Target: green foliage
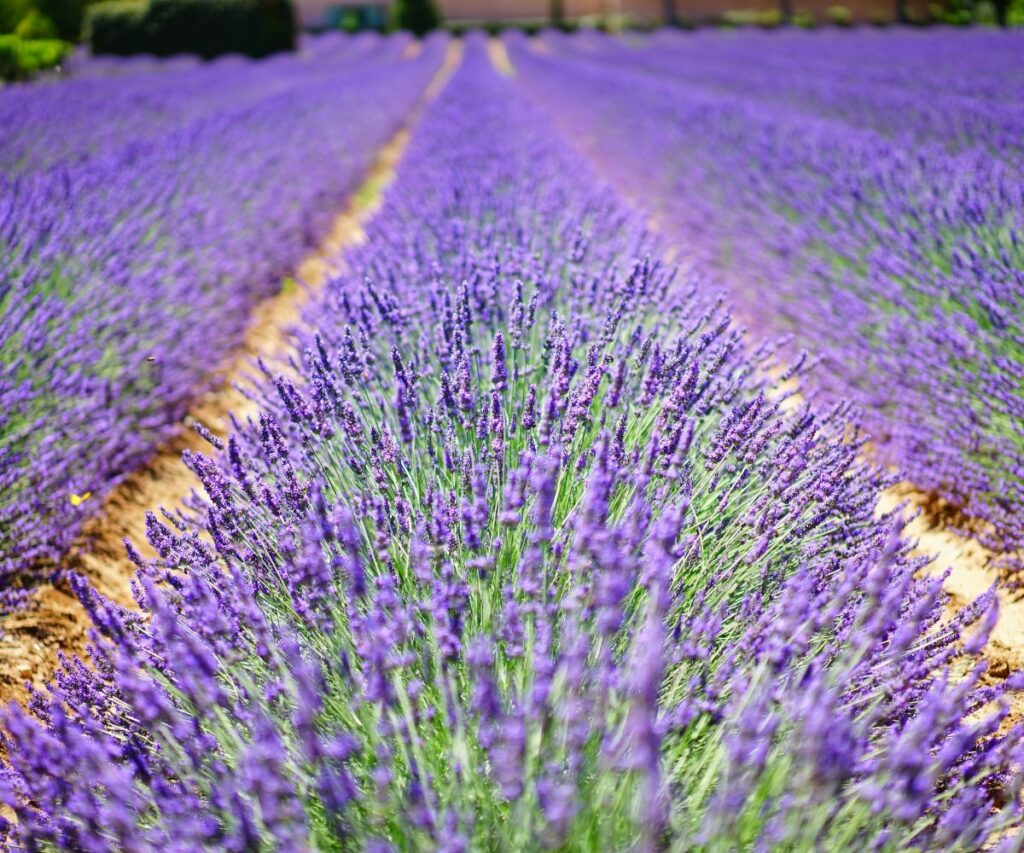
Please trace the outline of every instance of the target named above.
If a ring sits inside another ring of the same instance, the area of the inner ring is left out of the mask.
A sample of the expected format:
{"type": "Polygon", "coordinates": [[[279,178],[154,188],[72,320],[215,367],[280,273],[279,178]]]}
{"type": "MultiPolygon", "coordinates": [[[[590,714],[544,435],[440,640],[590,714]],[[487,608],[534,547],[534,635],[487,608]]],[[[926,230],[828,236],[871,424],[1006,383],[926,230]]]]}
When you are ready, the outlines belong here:
{"type": "Polygon", "coordinates": [[[775,29],[781,24],[782,16],[780,10],[776,8],[771,9],[746,9],[726,11],[722,17],[723,24],[729,27],[749,27],[754,26],[766,29],[775,29]]]}
{"type": "Polygon", "coordinates": [[[407,30],[417,35],[422,35],[438,27],[441,22],[440,16],[432,0],[396,0],[393,9],[393,24],[396,29],[407,30]]]}
{"type": "Polygon", "coordinates": [[[7,81],[28,79],[37,72],[58,65],[68,53],[70,46],[65,42],[54,39],[24,39],[16,35],[6,34],[0,36],[0,78],[7,81]]]}
{"type": "Polygon", "coordinates": [[[793,18],[793,25],[801,29],[814,29],[818,27],[818,22],[812,14],[808,12],[797,12],[793,18]]]}
{"type": "Polygon", "coordinates": [[[295,26],[292,8],[288,0],[150,0],[145,19],[146,34],[152,39],[152,52],[162,55],[190,52],[209,58],[226,53],[240,53],[255,57],[266,56],[276,51],[293,49],[295,44],[295,26]]]}
{"type": "Polygon", "coordinates": [[[357,32],[361,29],[360,24],[359,16],[357,11],[353,9],[346,9],[342,15],[338,28],[345,32],[352,34],[357,32]]]}
{"type": "Polygon", "coordinates": [[[646,33],[656,32],[662,25],[660,21],[655,18],[624,15],[621,21],[621,29],[627,31],[646,33]]]}
{"type": "MultiPolygon", "coordinates": [[[[975,20],[975,8],[980,9],[983,4],[975,4],[969,0],[945,0],[941,3],[930,3],[928,7],[929,17],[931,21],[953,26],[970,26],[975,20]]],[[[991,17],[994,21],[994,13],[991,17]]],[[[991,11],[991,4],[988,4],[991,11]]]]}
{"type": "Polygon", "coordinates": [[[995,4],[989,0],[980,0],[975,4],[973,16],[969,16],[965,22],[965,25],[972,23],[972,17],[974,23],[986,25],[994,25],[998,24],[998,18],[995,4]]]}
{"type": "Polygon", "coordinates": [[[43,39],[53,39],[57,37],[57,29],[53,21],[44,15],[37,9],[30,9],[28,13],[23,17],[14,30],[14,34],[24,40],[43,39]]]}
{"type": "Polygon", "coordinates": [[[107,2],[91,7],[87,16],[86,31],[93,53],[101,54],[128,55],[139,52],[144,52],[143,20],[145,16],[146,6],[141,3],[124,0],[120,2],[107,2]]]}
{"type": "Polygon", "coordinates": [[[254,57],[262,57],[278,51],[295,49],[295,22],[290,0],[151,0],[146,4],[130,2],[105,3],[91,10],[88,23],[89,40],[94,53],[125,55],[149,52],[163,57],[186,52],[210,58],[229,53],[238,53],[254,57]]]}
{"type": "Polygon", "coordinates": [[[841,5],[829,6],[826,12],[826,16],[829,22],[833,25],[841,27],[848,27],[852,26],[853,22],[852,14],[847,7],[841,5]]]}
{"type": "Polygon", "coordinates": [[[20,23],[32,10],[31,0],[0,0],[0,33],[13,34],[20,23]]]}
{"type": "Polygon", "coordinates": [[[57,36],[66,41],[78,41],[82,36],[85,0],[36,0],[39,11],[55,25],[57,36]]]}
{"type": "Polygon", "coordinates": [[[52,39],[56,38],[72,42],[77,41],[81,35],[84,4],[85,0],[0,0],[0,33],[19,35],[22,39],[52,39]]]}

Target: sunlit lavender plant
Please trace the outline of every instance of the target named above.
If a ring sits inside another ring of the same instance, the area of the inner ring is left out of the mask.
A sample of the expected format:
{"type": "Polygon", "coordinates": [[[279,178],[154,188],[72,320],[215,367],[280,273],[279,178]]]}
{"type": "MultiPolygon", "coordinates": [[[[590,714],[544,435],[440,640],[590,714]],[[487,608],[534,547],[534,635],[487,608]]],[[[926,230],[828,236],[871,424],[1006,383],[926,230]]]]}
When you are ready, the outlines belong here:
{"type": "Polygon", "coordinates": [[[208,496],[201,526],[149,517],[149,537],[161,559],[138,564],[139,613],[120,611],[81,585],[98,629],[95,670],[69,661],[47,694],[9,715],[5,799],[18,821],[6,828],[17,842],[68,849],[567,849],[975,849],[1018,818],[1020,729],[1006,726],[1002,695],[1017,682],[988,687],[975,661],[994,613],[992,595],[947,622],[939,579],[919,579],[893,520],[872,515],[880,475],[861,462],[850,411],[787,407],[781,385],[763,380],[770,351],[746,352],[726,310],[695,281],[677,279],[658,262],[653,240],[488,67],[481,44],[471,40],[463,68],[418,130],[383,210],[348,261],[367,278],[342,277],[307,318],[317,329],[290,370],[267,372],[262,417],[241,427],[216,458],[188,457],[208,496]]]}
{"type": "Polygon", "coordinates": [[[125,60],[120,74],[6,89],[0,94],[0,222],[0,592],[52,572],[106,492],[177,430],[191,402],[215,384],[224,359],[238,346],[256,302],[273,295],[322,239],[346,196],[355,189],[379,148],[400,125],[440,64],[444,40],[435,38],[413,61],[399,58],[407,36],[390,39],[315,42],[309,49],[317,58],[289,55],[255,63],[230,59],[198,66],[170,63],[160,71],[125,60]]]}
{"type": "Polygon", "coordinates": [[[1020,70],[1021,39],[980,32],[868,35],[839,34],[659,34],[639,43],[600,36],[544,36],[545,53],[507,36],[521,84],[594,159],[620,190],[651,208],[663,229],[726,279],[737,314],[762,335],[788,334],[823,362],[814,384],[834,397],[857,402],[880,461],[898,466],[921,493],[953,510],[1008,569],[1019,568],[1024,549],[1024,270],[1022,163],[1024,78],[1020,70]]]}

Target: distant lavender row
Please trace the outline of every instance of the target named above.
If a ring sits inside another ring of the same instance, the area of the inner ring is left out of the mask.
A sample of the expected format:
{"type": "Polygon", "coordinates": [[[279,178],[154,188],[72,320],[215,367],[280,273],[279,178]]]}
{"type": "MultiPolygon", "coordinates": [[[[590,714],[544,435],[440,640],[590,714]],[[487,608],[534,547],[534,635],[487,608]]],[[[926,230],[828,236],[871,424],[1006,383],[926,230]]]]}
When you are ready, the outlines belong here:
{"type": "Polygon", "coordinates": [[[292,92],[306,83],[321,86],[328,75],[345,88],[359,79],[358,63],[398,60],[411,41],[408,37],[383,38],[373,33],[357,37],[326,35],[305,42],[299,55],[280,53],[259,61],[236,55],[205,62],[191,57],[160,59],[149,57],[95,57],[81,62],[67,79],[56,78],[36,85],[9,89],[0,100],[0,125],[6,129],[0,149],[0,169],[4,174],[34,172],[57,165],[81,167],[86,159],[109,157],[115,150],[136,147],[212,116],[246,115],[253,106],[283,92],[292,92]]]}
{"type": "Polygon", "coordinates": [[[143,614],[120,611],[79,586],[103,635],[93,668],[69,664],[30,711],[11,709],[0,794],[18,822],[4,825],[16,847],[71,850],[660,850],[977,850],[1020,819],[1021,727],[1004,726],[1003,696],[1022,679],[982,687],[979,654],[996,614],[992,595],[945,622],[939,579],[920,579],[891,520],[873,517],[880,476],[860,461],[847,408],[784,407],[781,388],[764,380],[770,350],[746,351],[727,313],[711,295],[662,266],[652,237],[488,64],[481,43],[471,39],[463,67],[420,125],[366,244],[348,257],[351,269],[309,313],[304,353],[287,376],[267,376],[264,415],[230,439],[216,459],[188,456],[209,497],[198,521],[150,516],[147,530],[161,560],[141,566],[135,587],[143,614]]]}
{"type": "Polygon", "coordinates": [[[443,44],[433,40],[416,60],[401,60],[402,38],[379,44],[331,40],[313,61],[301,55],[256,63],[236,59],[160,72],[132,73],[9,89],[0,93],[0,114],[9,132],[0,144],[0,305],[0,582],[58,558],[77,532],[82,517],[115,481],[143,459],[181,418],[189,401],[209,386],[215,369],[239,340],[254,302],[273,294],[322,235],[383,144],[399,126],[439,65],[443,44]],[[74,507],[70,498],[88,493],[93,498],[74,507]]]}
{"type": "Polygon", "coordinates": [[[986,543],[1007,555],[1024,547],[1024,183],[1021,178],[1024,131],[1024,76],[1018,60],[1024,41],[1014,34],[850,35],[659,37],[631,49],[611,39],[544,38],[545,54],[518,41],[510,45],[523,85],[584,146],[621,190],[651,206],[660,224],[727,280],[742,318],[761,334],[787,333],[824,362],[821,386],[837,397],[851,397],[866,409],[868,430],[883,460],[901,466],[916,486],[939,495],[980,523],[986,543]]]}
{"type": "Polygon", "coordinates": [[[685,34],[665,29],[647,38],[613,41],[595,34],[566,37],[553,33],[545,36],[574,58],[664,75],[708,91],[742,95],[768,104],[779,104],[877,131],[906,146],[926,141],[954,151],[977,145],[996,157],[1024,161],[1024,65],[1020,64],[1021,38],[1001,32],[903,34],[896,38],[890,33],[748,33],[729,39],[718,33],[685,34]]]}

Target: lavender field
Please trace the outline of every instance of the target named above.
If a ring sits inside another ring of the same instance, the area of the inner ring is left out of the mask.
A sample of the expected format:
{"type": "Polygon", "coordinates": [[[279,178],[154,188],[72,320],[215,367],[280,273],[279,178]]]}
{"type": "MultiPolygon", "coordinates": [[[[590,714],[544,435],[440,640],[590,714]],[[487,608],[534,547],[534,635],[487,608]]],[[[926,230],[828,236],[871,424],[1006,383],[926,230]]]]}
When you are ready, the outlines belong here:
{"type": "Polygon", "coordinates": [[[1010,32],[895,32],[594,34],[313,37],[296,54],[261,60],[79,59],[66,77],[1,89],[0,579],[4,605],[0,671],[23,651],[17,626],[47,611],[46,589],[74,593],[89,652],[34,626],[57,655],[13,699],[0,720],[0,835],[7,850],[130,851],[488,850],[1017,851],[1024,849],[1024,633],[1015,638],[1024,527],[1024,39],[1010,32]],[[224,429],[195,424],[206,450],[184,452],[177,505],[134,503],[123,487],[190,424],[198,403],[235,379],[223,370],[269,297],[297,299],[282,351],[263,351],[244,389],[251,407],[224,429]],[[132,512],[147,534],[108,558],[135,600],[109,598],[68,554],[88,549],[83,524],[111,524],[132,512]],[[325,280],[298,287],[291,280],[353,202],[377,194],[325,280]],[[908,532],[908,508],[881,510],[898,485],[924,508],[915,522],[963,546],[937,556],[908,532]],[[954,572],[975,572],[982,593],[967,599],[948,584],[954,572]]]}

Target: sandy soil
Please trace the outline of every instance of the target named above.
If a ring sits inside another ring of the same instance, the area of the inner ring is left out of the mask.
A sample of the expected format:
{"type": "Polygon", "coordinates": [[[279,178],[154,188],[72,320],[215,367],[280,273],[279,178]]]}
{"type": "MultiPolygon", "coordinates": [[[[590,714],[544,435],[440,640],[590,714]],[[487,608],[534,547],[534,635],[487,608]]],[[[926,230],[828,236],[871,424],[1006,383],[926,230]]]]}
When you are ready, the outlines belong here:
{"type": "MultiPolygon", "coordinates": [[[[905,535],[916,541],[915,554],[933,558],[927,572],[940,574],[951,568],[950,576],[944,581],[944,589],[950,597],[947,612],[952,615],[987,591],[999,578],[994,556],[973,539],[961,536],[948,529],[945,514],[936,510],[935,501],[912,484],[903,482],[879,495],[877,511],[880,516],[904,504],[905,535]]],[[[1024,666],[1024,597],[997,585],[1000,609],[999,618],[984,654],[989,663],[989,678],[1003,679],[1024,666]]],[[[503,42],[493,37],[488,44],[488,54],[495,69],[506,76],[515,76],[515,70],[503,42]]],[[[689,263],[687,254],[671,243],[664,250],[669,265],[685,270],[689,263]]],[[[1014,719],[1024,719],[1024,695],[1018,694],[1011,699],[1014,719]]],[[[663,232],[657,217],[653,214],[648,217],[648,227],[655,232],[663,232]]],[[[549,47],[538,39],[531,39],[529,48],[546,53],[549,47]]],[[[790,398],[789,405],[797,406],[803,400],[797,395],[790,398]]],[[[795,383],[785,390],[794,391],[795,383]]],[[[872,455],[869,447],[866,456],[872,455]]]]}
{"type": "MultiPolygon", "coordinates": [[[[144,512],[150,508],[178,506],[198,484],[179,459],[184,449],[209,450],[189,426],[194,418],[219,435],[226,435],[230,411],[243,417],[254,412],[255,407],[235,386],[246,382],[255,355],[272,356],[287,350],[290,329],[297,320],[302,305],[336,269],[344,249],[365,239],[362,224],[375,212],[410,136],[410,129],[426,103],[438,94],[461,60],[461,45],[453,40],[443,63],[408,122],[385,146],[347,209],[339,215],[327,240],[297,270],[298,287],[267,300],[255,310],[242,348],[221,368],[222,386],[198,401],[176,437],[159,450],[147,466],[131,475],[107,498],[99,514],[89,523],[68,559],[69,565],[88,577],[102,592],[122,603],[131,604],[128,584],[134,568],[125,556],[122,540],[127,537],[144,547],[144,512]]],[[[35,592],[33,609],[8,618],[0,644],[0,701],[24,699],[26,681],[41,687],[56,666],[58,650],[84,655],[89,621],[71,591],[44,585],[35,592]]],[[[953,569],[945,582],[951,609],[959,609],[982,594],[999,578],[990,554],[975,541],[950,532],[926,495],[905,482],[880,495],[879,514],[907,503],[907,535],[917,540],[917,551],[935,558],[928,571],[938,572],[953,569]]],[[[992,678],[1003,678],[1024,666],[1024,599],[999,588],[1000,616],[986,652],[992,678]]],[[[515,74],[502,42],[489,39],[490,60],[501,74],[515,74]]],[[[1024,717],[1024,697],[1014,701],[1015,716],[1024,717]]]]}
{"type": "MultiPolygon", "coordinates": [[[[904,534],[917,542],[916,552],[935,558],[927,571],[938,575],[951,568],[950,576],[944,581],[944,590],[949,594],[951,609],[960,609],[996,585],[999,602],[999,619],[991,635],[985,655],[990,664],[990,675],[1001,679],[1024,666],[1024,598],[1017,592],[1007,590],[1004,585],[996,583],[1001,579],[999,570],[995,568],[996,555],[986,549],[975,539],[958,535],[947,528],[932,499],[909,483],[901,483],[881,494],[878,505],[878,513],[889,512],[902,504],[906,504],[905,516],[910,519],[904,534]]],[[[1024,696],[1014,702],[1024,716],[1024,696]]]]}
{"type": "MultiPolygon", "coordinates": [[[[253,361],[258,354],[270,361],[288,351],[291,335],[303,305],[331,276],[341,270],[340,259],[346,249],[365,240],[364,223],[376,212],[409,140],[411,130],[427,103],[438,95],[461,61],[461,43],[452,39],[442,65],[404,125],[380,151],[361,186],[352,195],[348,206],[336,219],[322,245],[299,266],[294,277],[298,284],[256,306],[241,347],[219,368],[220,387],[197,400],[174,438],[158,449],[148,464],[128,477],[106,498],[98,514],[85,525],[84,532],[67,557],[67,565],[87,577],[99,590],[121,604],[133,605],[128,584],[135,568],[126,556],[122,540],[129,537],[144,555],[153,556],[145,540],[144,519],[146,510],[178,507],[199,484],[180,459],[183,449],[208,452],[210,447],[190,427],[197,420],[219,436],[228,434],[230,412],[241,418],[254,414],[257,407],[241,392],[253,372],[253,361]]],[[[0,645],[0,702],[22,701],[27,697],[26,682],[41,688],[56,667],[59,653],[85,655],[90,622],[72,591],[45,584],[34,591],[32,607],[5,620],[0,645]]],[[[419,51],[408,51],[409,60],[419,51]]]]}
{"type": "Polygon", "coordinates": [[[492,65],[498,73],[504,76],[511,77],[515,75],[515,70],[507,51],[504,42],[497,38],[491,37],[487,43],[487,52],[492,65]]]}
{"type": "MultiPolygon", "coordinates": [[[[986,592],[1000,577],[995,567],[995,556],[982,547],[976,540],[953,533],[948,527],[948,513],[942,512],[933,499],[909,483],[900,484],[880,494],[877,510],[879,516],[905,504],[904,517],[907,521],[904,535],[916,541],[915,554],[932,557],[927,572],[940,574],[951,568],[949,576],[943,583],[949,598],[946,615],[951,616],[986,592]]],[[[997,586],[1000,609],[998,621],[983,654],[990,665],[986,678],[993,682],[1003,679],[1024,667],[1024,596],[997,586]]],[[[487,48],[491,61],[498,72],[513,77],[515,69],[503,44],[498,39],[491,39],[487,48]]],[[[685,272],[691,261],[678,245],[669,242],[664,251],[669,266],[676,266],[685,272]]],[[[1024,694],[1015,694],[1010,699],[1012,721],[1024,720],[1024,694]]],[[[657,216],[651,213],[646,223],[653,232],[664,233],[657,216]]],[[[548,46],[538,39],[531,39],[529,48],[546,53],[548,46]]],[[[797,395],[790,398],[789,405],[797,406],[803,400],[797,395]]],[[[869,446],[865,455],[872,459],[872,450],[869,446]]],[[[784,390],[795,391],[795,383],[784,390]]]]}

